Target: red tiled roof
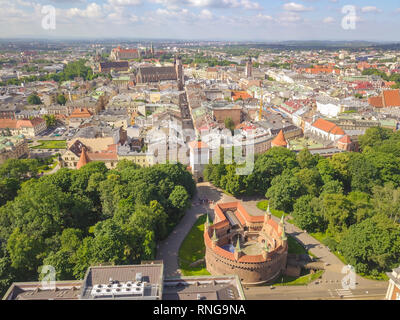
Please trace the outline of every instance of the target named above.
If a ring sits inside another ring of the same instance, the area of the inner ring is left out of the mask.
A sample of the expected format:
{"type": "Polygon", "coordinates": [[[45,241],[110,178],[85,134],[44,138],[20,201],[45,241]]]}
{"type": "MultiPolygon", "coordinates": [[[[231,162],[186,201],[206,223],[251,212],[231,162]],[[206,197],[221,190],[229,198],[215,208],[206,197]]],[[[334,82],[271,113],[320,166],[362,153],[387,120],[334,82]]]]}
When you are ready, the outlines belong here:
{"type": "Polygon", "coordinates": [[[101,161],[114,160],[118,160],[117,154],[112,152],[97,152],[93,153],[87,153],[87,157],[91,160],[88,161],[101,161]]]}
{"type": "Polygon", "coordinates": [[[87,108],[77,108],[76,110],[75,108],[69,117],[70,118],[88,118],[92,116],[90,112],[89,112],[87,108]]]}
{"type": "Polygon", "coordinates": [[[385,106],[388,107],[396,107],[400,106],[400,90],[385,90],[387,91],[383,91],[383,97],[385,102],[385,106]]]}
{"type": "Polygon", "coordinates": [[[12,129],[16,129],[17,127],[17,120],[11,119],[0,119],[0,128],[4,129],[7,128],[12,129]]]}
{"type": "Polygon", "coordinates": [[[271,145],[274,146],[280,146],[285,147],[287,146],[287,142],[284,136],[283,131],[284,130],[280,130],[280,131],[276,137],[272,140],[271,145]]]}
{"type": "Polygon", "coordinates": [[[0,119],[0,128],[20,129],[21,128],[33,128],[39,125],[44,122],[46,121],[41,118],[35,118],[31,120],[27,119],[14,120],[16,119],[0,119]]]}
{"type": "Polygon", "coordinates": [[[372,97],[368,98],[368,103],[372,106],[376,108],[383,108],[383,101],[381,96],[377,96],[379,97],[372,97]]]}
{"type": "Polygon", "coordinates": [[[78,162],[76,168],[79,169],[85,165],[90,161],[88,158],[86,151],[86,148],[84,147],[83,146],[79,161],[78,162]]]}
{"type": "Polygon", "coordinates": [[[239,99],[245,100],[248,99],[252,99],[253,97],[245,91],[233,91],[232,93],[232,97],[234,101],[238,100],[239,99]]]}
{"type": "Polygon", "coordinates": [[[313,124],[313,126],[319,129],[328,133],[331,133],[335,135],[344,135],[345,133],[343,130],[334,123],[326,120],[324,119],[317,119],[313,124]]]}
{"type": "Polygon", "coordinates": [[[339,142],[347,144],[350,144],[351,142],[351,140],[349,136],[347,135],[343,136],[340,140],[339,138],[339,142]]]}

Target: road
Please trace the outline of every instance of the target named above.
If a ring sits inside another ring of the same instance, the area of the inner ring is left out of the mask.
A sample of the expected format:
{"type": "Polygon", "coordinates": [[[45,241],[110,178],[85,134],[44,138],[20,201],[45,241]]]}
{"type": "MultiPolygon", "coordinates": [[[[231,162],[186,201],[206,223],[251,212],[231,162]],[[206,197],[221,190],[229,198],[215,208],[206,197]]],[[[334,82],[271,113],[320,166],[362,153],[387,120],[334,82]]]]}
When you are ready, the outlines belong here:
{"type": "MultiPolygon", "coordinates": [[[[386,281],[377,281],[364,279],[357,275],[355,280],[356,284],[355,289],[343,290],[341,281],[347,274],[341,272],[346,265],[333,254],[330,250],[308,234],[291,224],[285,222],[285,232],[294,238],[313,254],[321,260],[329,264],[326,269],[322,277],[316,281],[306,286],[279,286],[272,289],[268,286],[254,287],[246,288],[245,292],[247,299],[265,299],[267,300],[294,299],[384,299],[388,285],[386,281]]],[[[211,218],[214,219],[213,205],[193,206],[187,213],[175,229],[166,240],[159,245],[157,259],[164,259],[165,276],[175,276],[180,274],[178,263],[178,252],[181,244],[195,222],[200,215],[208,212],[211,218]]],[[[193,202],[197,202],[199,198],[203,198],[211,200],[215,202],[226,202],[239,201],[235,198],[225,194],[220,190],[208,183],[199,183],[197,186],[197,193],[193,202]]],[[[257,202],[263,199],[259,199],[254,198],[244,198],[240,200],[247,211],[254,215],[264,215],[263,211],[257,208],[257,202]]],[[[277,217],[273,217],[274,220],[279,221],[277,217]]]]}

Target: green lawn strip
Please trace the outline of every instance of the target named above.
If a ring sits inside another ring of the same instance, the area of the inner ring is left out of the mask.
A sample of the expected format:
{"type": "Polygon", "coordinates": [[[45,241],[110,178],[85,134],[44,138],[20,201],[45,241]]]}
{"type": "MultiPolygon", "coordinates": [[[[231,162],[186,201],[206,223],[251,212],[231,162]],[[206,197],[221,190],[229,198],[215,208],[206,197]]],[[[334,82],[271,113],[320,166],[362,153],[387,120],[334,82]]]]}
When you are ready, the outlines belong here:
{"type": "Polygon", "coordinates": [[[288,238],[288,253],[291,254],[308,254],[308,252],[306,250],[296,239],[289,235],[287,238],[288,238]]]}
{"type": "MultiPolygon", "coordinates": [[[[257,203],[257,207],[261,210],[266,211],[268,207],[268,200],[262,200],[257,203]]],[[[278,218],[280,218],[283,216],[281,215],[288,216],[283,211],[272,209],[270,207],[271,214],[278,218]]]]}
{"type": "Polygon", "coordinates": [[[38,145],[30,148],[35,149],[66,149],[67,145],[66,141],[64,140],[40,140],[36,141],[41,144],[38,145]]]}
{"type": "Polygon", "coordinates": [[[198,218],[198,219],[184,240],[179,250],[179,266],[183,275],[186,276],[205,275],[209,275],[209,273],[206,269],[204,264],[196,267],[190,267],[190,264],[201,259],[205,257],[205,246],[203,237],[204,231],[204,224],[206,221],[206,216],[205,214],[198,218]]]}
{"type": "Polygon", "coordinates": [[[324,272],[324,270],[320,270],[314,273],[308,273],[297,278],[288,276],[283,276],[277,279],[276,283],[272,284],[275,286],[281,286],[302,285],[306,285],[313,282],[314,281],[321,277],[324,272]]]}

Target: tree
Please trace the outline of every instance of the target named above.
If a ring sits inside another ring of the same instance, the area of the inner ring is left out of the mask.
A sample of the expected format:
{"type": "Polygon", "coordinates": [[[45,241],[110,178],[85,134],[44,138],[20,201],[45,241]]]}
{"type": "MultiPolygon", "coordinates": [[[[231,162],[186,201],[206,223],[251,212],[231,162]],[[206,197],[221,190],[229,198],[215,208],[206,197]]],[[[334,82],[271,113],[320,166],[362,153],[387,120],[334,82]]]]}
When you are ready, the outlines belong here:
{"type": "Polygon", "coordinates": [[[320,190],[323,184],[323,182],[318,170],[315,168],[311,169],[305,168],[299,171],[295,174],[297,178],[298,178],[300,182],[302,187],[306,190],[307,193],[314,196],[318,196],[320,192],[320,190]]]}
{"type": "Polygon", "coordinates": [[[297,154],[296,158],[301,168],[306,168],[310,169],[315,167],[318,163],[319,157],[318,155],[312,155],[308,149],[306,148],[304,149],[303,149],[297,154]]]}
{"type": "Polygon", "coordinates": [[[375,186],[373,189],[373,195],[371,201],[372,205],[374,209],[375,213],[381,213],[385,215],[394,222],[398,222],[400,218],[400,189],[398,188],[396,189],[392,183],[388,183],[383,186],[375,186]]]}
{"type": "Polygon", "coordinates": [[[228,117],[224,119],[225,128],[226,128],[230,130],[232,134],[233,134],[235,127],[235,125],[232,119],[233,118],[228,117]]]}
{"type": "Polygon", "coordinates": [[[286,169],[292,169],[299,166],[298,165],[295,154],[291,151],[285,148],[277,147],[273,147],[265,153],[258,156],[255,161],[253,173],[246,177],[246,182],[249,189],[254,191],[254,193],[265,194],[270,186],[273,178],[279,175],[286,169]]]}
{"type": "Polygon", "coordinates": [[[387,128],[379,127],[372,127],[367,129],[364,135],[360,136],[359,141],[360,146],[363,151],[367,146],[372,147],[373,147],[382,142],[388,139],[393,135],[393,131],[387,128]]]}
{"type": "Polygon", "coordinates": [[[58,96],[57,94],[57,99],[56,99],[58,104],[61,105],[65,105],[67,101],[67,100],[63,94],[59,94],[58,96]]]}
{"type": "Polygon", "coordinates": [[[21,269],[26,270],[29,272],[35,271],[39,265],[39,255],[42,249],[42,241],[27,234],[23,232],[17,227],[10,236],[7,242],[7,249],[11,259],[11,266],[16,269],[21,269]]]}
{"type": "Polygon", "coordinates": [[[362,154],[352,153],[348,166],[348,171],[350,175],[351,179],[351,190],[357,191],[356,190],[368,193],[370,193],[373,185],[377,183],[379,178],[378,172],[375,166],[362,154]]]}
{"type": "Polygon", "coordinates": [[[398,266],[400,254],[400,230],[398,226],[394,224],[384,215],[379,214],[367,219],[358,224],[351,226],[344,236],[339,246],[341,252],[348,263],[355,267],[356,271],[370,275],[377,276],[384,271],[389,271],[398,266]]]}
{"type": "Polygon", "coordinates": [[[29,96],[28,96],[27,100],[28,104],[33,105],[38,105],[42,104],[42,102],[40,98],[37,94],[34,93],[29,96]]]}
{"type": "Polygon", "coordinates": [[[338,194],[325,194],[322,200],[322,215],[324,219],[328,222],[328,230],[330,234],[335,235],[338,240],[340,237],[340,233],[347,230],[348,227],[356,222],[351,201],[344,195],[338,194]]]}
{"type": "Polygon", "coordinates": [[[188,208],[189,204],[189,196],[187,192],[184,187],[177,185],[179,186],[175,186],[168,199],[174,208],[178,209],[181,212],[183,212],[188,208]]]}
{"type": "Polygon", "coordinates": [[[265,196],[270,200],[271,206],[275,209],[281,210],[285,212],[291,212],[293,209],[293,205],[297,198],[305,194],[305,190],[302,188],[300,180],[296,176],[292,175],[291,171],[285,170],[283,174],[275,177],[272,181],[271,186],[268,190],[265,196]]]}
{"type": "Polygon", "coordinates": [[[230,165],[226,166],[227,174],[222,177],[220,183],[223,188],[229,193],[237,197],[245,192],[247,188],[246,187],[246,176],[244,175],[238,175],[236,172],[236,165],[230,165]]]}
{"type": "Polygon", "coordinates": [[[46,126],[48,127],[52,127],[56,126],[57,122],[57,121],[54,115],[44,115],[44,117],[43,117],[46,122],[46,126]]]}
{"type": "Polygon", "coordinates": [[[323,185],[321,195],[322,196],[326,194],[343,194],[343,185],[340,181],[336,180],[330,180],[323,185]]]}
{"type": "Polygon", "coordinates": [[[324,222],[322,218],[314,209],[313,202],[317,201],[319,200],[311,195],[305,195],[296,200],[294,207],[292,214],[296,225],[303,229],[309,231],[307,232],[312,232],[323,231],[324,222]]]}
{"type": "Polygon", "coordinates": [[[97,223],[94,228],[94,237],[89,246],[89,257],[91,263],[99,263],[108,262],[116,264],[123,264],[129,261],[129,256],[126,254],[127,238],[123,230],[116,222],[111,219],[109,219],[97,223]]]}

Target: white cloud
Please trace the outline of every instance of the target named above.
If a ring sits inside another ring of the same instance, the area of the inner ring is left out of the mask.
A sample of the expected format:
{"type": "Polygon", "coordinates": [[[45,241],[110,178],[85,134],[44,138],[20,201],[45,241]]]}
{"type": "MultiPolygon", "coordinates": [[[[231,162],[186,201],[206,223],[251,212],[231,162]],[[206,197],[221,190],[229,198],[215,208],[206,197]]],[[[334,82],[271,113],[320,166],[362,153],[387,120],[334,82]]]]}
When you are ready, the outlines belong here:
{"type": "Polygon", "coordinates": [[[332,17],[325,17],[327,18],[323,19],[323,23],[329,24],[330,23],[334,23],[335,21],[336,20],[332,17]]]}
{"type": "Polygon", "coordinates": [[[214,16],[211,11],[208,10],[208,9],[204,9],[200,12],[199,17],[200,19],[209,20],[210,20],[214,18],[214,16]]]}
{"type": "Polygon", "coordinates": [[[283,5],[283,9],[286,11],[293,12],[298,12],[311,11],[312,9],[313,8],[308,8],[301,4],[295,3],[296,2],[291,2],[283,5]]]}
{"type": "Polygon", "coordinates": [[[249,10],[254,10],[261,9],[261,5],[257,2],[255,2],[248,0],[148,0],[151,2],[161,4],[166,8],[175,10],[179,9],[183,6],[195,7],[204,8],[243,8],[249,10]]]}
{"type": "Polygon", "coordinates": [[[108,0],[108,3],[113,6],[115,7],[132,6],[136,6],[142,3],[142,1],[140,0],[108,0]]]}
{"type": "Polygon", "coordinates": [[[90,18],[99,18],[103,16],[104,16],[103,10],[102,10],[101,6],[96,3],[92,2],[93,3],[88,4],[86,8],[87,9],[72,8],[68,9],[66,13],[67,17],[71,18],[75,17],[90,18]]]}
{"type": "Polygon", "coordinates": [[[361,9],[361,12],[366,13],[381,13],[382,11],[382,10],[374,6],[366,6],[361,9]]]}

